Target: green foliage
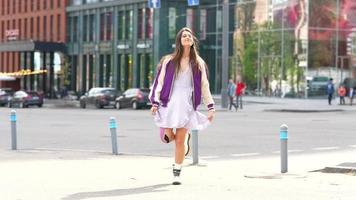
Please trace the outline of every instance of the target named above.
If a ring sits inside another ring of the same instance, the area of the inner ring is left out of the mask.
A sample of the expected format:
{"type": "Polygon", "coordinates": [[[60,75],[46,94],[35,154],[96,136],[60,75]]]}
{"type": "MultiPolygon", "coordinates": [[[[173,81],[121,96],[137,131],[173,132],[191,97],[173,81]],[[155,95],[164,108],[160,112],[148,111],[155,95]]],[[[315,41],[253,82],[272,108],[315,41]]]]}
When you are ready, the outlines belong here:
{"type": "Polygon", "coordinates": [[[273,80],[288,80],[292,88],[301,80],[302,70],[297,66],[295,54],[293,54],[295,42],[294,37],[294,32],[289,32],[285,31],[283,36],[276,25],[271,23],[266,23],[261,25],[254,31],[250,31],[244,34],[243,38],[239,38],[239,41],[243,41],[243,49],[240,49],[241,62],[243,67],[242,72],[245,82],[252,88],[257,88],[257,79],[260,79],[262,89],[269,94],[270,88],[270,82],[273,80]],[[260,66],[258,66],[258,57],[260,60],[260,66]],[[284,45],[282,49],[282,38],[284,39],[283,43],[284,45]],[[257,52],[259,48],[261,52],[257,52]],[[260,74],[257,74],[259,70],[260,74]],[[283,57],[283,63],[282,60],[282,55],[283,57]]]}
{"type": "Polygon", "coordinates": [[[244,80],[247,84],[249,88],[256,88],[257,86],[257,69],[256,71],[258,53],[257,50],[257,41],[254,35],[248,35],[246,39],[246,43],[244,51],[244,56],[241,61],[244,68],[243,69],[243,74],[244,80]]]}

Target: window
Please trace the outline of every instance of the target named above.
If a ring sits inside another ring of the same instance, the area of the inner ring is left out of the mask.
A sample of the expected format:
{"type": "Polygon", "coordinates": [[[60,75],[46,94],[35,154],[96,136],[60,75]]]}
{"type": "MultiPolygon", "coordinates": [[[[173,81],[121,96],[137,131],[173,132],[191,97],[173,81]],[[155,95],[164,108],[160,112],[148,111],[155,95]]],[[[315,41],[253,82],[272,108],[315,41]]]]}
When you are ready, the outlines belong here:
{"type": "Polygon", "coordinates": [[[89,41],[94,41],[95,24],[95,16],[96,15],[92,14],[90,15],[89,16],[89,41]]]}
{"type": "Polygon", "coordinates": [[[88,33],[87,27],[89,26],[87,26],[88,22],[88,15],[84,15],[83,18],[83,41],[85,42],[87,41],[88,33]]]}
{"type": "Polygon", "coordinates": [[[146,11],[146,38],[151,39],[153,38],[153,9],[147,8],[146,11]]]}
{"type": "Polygon", "coordinates": [[[19,36],[18,35],[19,39],[22,39],[23,38],[22,33],[22,19],[18,19],[18,22],[19,36]]]}
{"type": "Polygon", "coordinates": [[[10,0],[7,0],[7,14],[10,14],[10,0]]]}
{"type": "Polygon", "coordinates": [[[74,18],[70,17],[68,19],[68,24],[66,36],[68,42],[71,42],[72,40],[72,36],[71,38],[72,34],[72,31],[73,19],[74,18]]]}
{"type": "Polygon", "coordinates": [[[60,8],[61,6],[61,1],[63,0],[57,0],[57,7],[60,8]]]}
{"type": "Polygon", "coordinates": [[[61,16],[59,13],[57,16],[57,41],[58,41],[62,40],[60,39],[61,33],[60,35],[61,31],[60,32],[61,28],[61,16]]]}
{"type": "Polygon", "coordinates": [[[125,15],[124,11],[120,11],[118,14],[118,39],[121,40],[125,39],[125,15]]]}
{"type": "Polygon", "coordinates": [[[126,39],[132,39],[133,29],[133,12],[131,9],[130,11],[126,11],[125,21],[126,23],[125,22],[125,26],[126,34],[125,32],[126,39]]]}
{"type": "Polygon", "coordinates": [[[200,40],[204,40],[206,39],[207,27],[207,10],[205,9],[201,9],[200,12],[200,40]]]}
{"type": "Polygon", "coordinates": [[[2,0],[1,3],[1,15],[4,15],[5,13],[5,0],[2,0]]]}
{"type": "Polygon", "coordinates": [[[53,9],[54,7],[54,0],[50,0],[50,9],[53,9]]]}
{"type": "Polygon", "coordinates": [[[74,17],[73,18],[73,42],[77,42],[78,38],[77,39],[78,25],[78,17],[76,16],[74,17]]]}
{"type": "Polygon", "coordinates": [[[12,11],[14,15],[16,12],[16,6],[17,8],[16,3],[17,0],[12,0],[13,3],[12,8],[13,10],[12,11]]]}
{"type": "Polygon", "coordinates": [[[177,13],[176,8],[169,8],[168,13],[168,38],[170,39],[174,39],[176,36],[176,23],[177,13]]]}
{"type": "Polygon", "coordinates": [[[43,9],[46,10],[47,8],[47,1],[49,0],[43,0],[43,9]]]}
{"type": "Polygon", "coordinates": [[[47,41],[47,16],[44,16],[43,19],[43,37],[40,39],[44,39],[42,40],[47,41]]]}
{"type": "Polygon", "coordinates": [[[38,0],[37,5],[37,11],[39,11],[41,9],[40,6],[41,5],[40,0],[38,0]]]}
{"type": "Polygon", "coordinates": [[[27,12],[28,0],[24,0],[24,12],[26,13],[27,12]]]}
{"type": "Polygon", "coordinates": [[[54,34],[53,30],[54,26],[53,25],[54,21],[54,17],[52,14],[50,17],[50,36],[49,40],[52,41],[53,41],[53,37],[54,39],[53,34],[54,34]]]}
{"type": "Polygon", "coordinates": [[[106,40],[111,40],[112,38],[112,12],[108,12],[107,14],[106,12],[106,40]]]}
{"type": "Polygon", "coordinates": [[[33,39],[33,34],[34,30],[33,27],[34,23],[34,19],[32,17],[30,20],[30,38],[33,39]]]}
{"type": "Polygon", "coordinates": [[[34,7],[35,3],[34,0],[30,0],[31,4],[30,12],[31,10],[31,12],[34,11],[34,7]]]}
{"type": "Polygon", "coordinates": [[[105,33],[105,13],[101,13],[100,16],[100,39],[102,42],[105,38],[104,39],[105,33]]]}
{"type": "MultiPolygon", "coordinates": [[[[5,30],[5,22],[3,21],[1,21],[1,30],[5,30]]],[[[2,40],[6,39],[4,37],[4,31],[1,31],[1,38],[0,39],[2,40]]],[[[1,52],[0,54],[2,55],[1,52]]]]}
{"type": "MultiPolygon", "coordinates": [[[[38,15],[37,20],[37,28],[36,35],[37,33],[36,38],[36,40],[39,40],[40,38],[40,34],[39,36],[40,32],[40,18],[38,15]]],[[[45,30],[44,31],[45,33],[45,30]]]]}
{"type": "Polygon", "coordinates": [[[18,0],[18,12],[21,13],[22,11],[22,0],[18,0]]]}
{"type": "Polygon", "coordinates": [[[26,17],[24,20],[24,35],[23,35],[26,40],[28,38],[28,34],[27,36],[28,32],[27,30],[28,24],[27,26],[28,21],[26,17]]]}
{"type": "Polygon", "coordinates": [[[4,63],[4,53],[0,53],[0,71],[6,71],[3,69],[4,63]]]}
{"type": "Polygon", "coordinates": [[[145,18],[144,20],[145,14],[145,9],[139,9],[138,12],[138,24],[137,22],[138,28],[137,26],[138,34],[138,39],[144,39],[145,35],[144,37],[144,30],[145,20],[144,22],[145,18]]]}
{"type": "Polygon", "coordinates": [[[72,0],[72,5],[82,5],[82,0],[72,0]]]}

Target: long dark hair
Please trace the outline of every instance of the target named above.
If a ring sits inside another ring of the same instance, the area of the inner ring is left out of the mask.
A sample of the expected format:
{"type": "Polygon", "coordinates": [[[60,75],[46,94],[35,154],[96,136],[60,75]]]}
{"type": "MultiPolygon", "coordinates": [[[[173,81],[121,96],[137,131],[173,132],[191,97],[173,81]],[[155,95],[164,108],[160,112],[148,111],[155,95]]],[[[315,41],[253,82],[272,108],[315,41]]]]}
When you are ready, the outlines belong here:
{"type": "Polygon", "coordinates": [[[193,44],[190,49],[189,61],[194,67],[193,66],[193,71],[197,71],[198,69],[198,59],[199,55],[198,50],[198,41],[193,32],[190,28],[184,27],[178,32],[175,41],[175,50],[172,54],[172,62],[174,63],[175,69],[175,74],[177,75],[180,70],[181,66],[180,67],[180,62],[183,55],[183,47],[181,43],[181,38],[184,31],[185,31],[189,32],[192,36],[193,42],[193,44]]]}

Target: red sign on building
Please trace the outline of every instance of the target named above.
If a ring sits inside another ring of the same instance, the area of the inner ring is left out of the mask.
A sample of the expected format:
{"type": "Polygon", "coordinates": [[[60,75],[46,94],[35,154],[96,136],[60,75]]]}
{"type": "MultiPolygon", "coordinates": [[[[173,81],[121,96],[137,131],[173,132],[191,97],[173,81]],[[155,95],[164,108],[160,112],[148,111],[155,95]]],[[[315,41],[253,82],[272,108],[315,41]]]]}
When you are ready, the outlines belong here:
{"type": "Polygon", "coordinates": [[[8,40],[16,40],[18,38],[19,34],[19,29],[8,29],[10,30],[5,30],[5,36],[7,39],[8,40]]]}

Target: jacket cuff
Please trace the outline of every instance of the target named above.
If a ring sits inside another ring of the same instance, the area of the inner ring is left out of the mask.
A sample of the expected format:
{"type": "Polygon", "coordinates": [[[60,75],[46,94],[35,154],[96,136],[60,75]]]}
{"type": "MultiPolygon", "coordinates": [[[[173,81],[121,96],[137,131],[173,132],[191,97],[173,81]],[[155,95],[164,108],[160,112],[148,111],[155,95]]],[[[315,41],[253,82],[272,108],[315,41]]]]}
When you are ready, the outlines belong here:
{"type": "Polygon", "coordinates": [[[159,107],[159,103],[157,102],[152,102],[152,106],[155,107],[159,107]]]}
{"type": "Polygon", "coordinates": [[[209,104],[207,107],[210,112],[212,110],[215,111],[214,104],[209,104]]]}

